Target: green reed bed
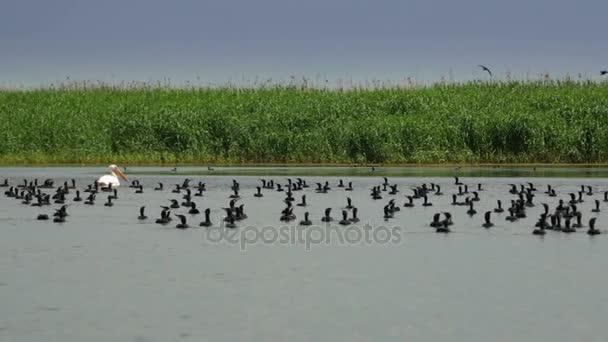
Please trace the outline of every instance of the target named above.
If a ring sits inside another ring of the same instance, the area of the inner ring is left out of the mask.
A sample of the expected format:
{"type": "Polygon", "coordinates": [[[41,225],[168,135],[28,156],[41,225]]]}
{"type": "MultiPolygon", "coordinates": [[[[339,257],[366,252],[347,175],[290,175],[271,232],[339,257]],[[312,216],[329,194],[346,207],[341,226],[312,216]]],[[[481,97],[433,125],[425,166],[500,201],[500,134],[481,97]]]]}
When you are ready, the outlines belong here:
{"type": "Polygon", "coordinates": [[[390,164],[467,162],[530,163],[589,163],[608,162],[608,83],[554,81],[548,82],[465,83],[405,89],[372,89],[334,90],[279,86],[250,89],[223,88],[215,89],[178,89],[154,87],[120,88],[107,87],[0,91],[0,162],[5,164],[70,163],[106,164],[111,162],[138,164],[167,163],[380,163],[390,164]]]}

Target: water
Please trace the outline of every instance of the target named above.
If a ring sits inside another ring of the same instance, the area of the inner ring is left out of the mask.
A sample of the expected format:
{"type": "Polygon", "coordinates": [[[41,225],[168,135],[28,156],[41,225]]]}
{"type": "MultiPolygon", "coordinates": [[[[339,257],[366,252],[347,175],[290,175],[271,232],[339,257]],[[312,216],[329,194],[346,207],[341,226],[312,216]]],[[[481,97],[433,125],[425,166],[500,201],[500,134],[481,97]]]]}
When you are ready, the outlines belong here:
{"type": "MultiPolygon", "coordinates": [[[[37,213],[51,213],[56,206],[37,208],[23,205],[17,200],[0,196],[0,341],[124,341],[279,340],[306,341],[313,340],[362,341],[395,340],[540,341],[605,340],[604,317],[608,312],[608,294],[604,289],[607,281],[608,253],[605,236],[588,237],[584,228],[572,235],[550,231],[543,239],[530,234],[544,201],[554,207],[559,198],[568,199],[567,193],[579,190],[581,184],[591,185],[595,193],[578,206],[586,223],[590,217],[597,216],[599,229],[608,228],[607,207],[602,201],[603,213],[591,214],[594,198],[601,199],[608,182],[600,178],[531,178],[538,189],[535,207],[527,209],[528,217],[515,223],[505,222],[504,215],[492,215],[496,226],[488,230],[481,228],[484,212],[494,207],[497,198],[509,205],[508,183],[525,183],[529,178],[462,178],[472,188],[483,182],[482,201],[476,204],[477,214],[471,218],[465,213],[468,208],[449,206],[455,187],[450,177],[390,177],[389,182],[399,184],[400,194],[372,202],[368,189],[383,182],[379,177],[341,177],[354,183],[355,191],[348,193],[336,187],[338,177],[304,176],[311,188],[294,194],[297,203],[304,192],[307,196],[312,220],[318,224],[324,208],[333,207],[332,216],[338,220],[349,195],[361,216],[360,233],[364,223],[376,230],[383,226],[400,228],[400,240],[387,243],[340,240],[334,236],[327,242],[306,244],[296,241],[240,244],[239,233],[260,233],[263,226],[284,227],[279,220],[285,194],[265,189],[263,199],[253,198],[260,176],[193,175],[193,182],[206,181],[208,191],[203,198],[193,197],[199,209],[212,208],[212,221],[218,222],[227,203],[233,177],[241,183],[241,200],[249,217],[235,230],[238,243],[216,242],[206,228],[177,229],[152,223],[159,215],[159,206],[183,195],[170,193],[172,183],[181,183],[185,176],[135,168],[127,174],[145,184],[145,194],[135,194],[133,189],[122,186],[114,208],[103,207],[106,195],[99,193],[97,205],[71,204],[66,224],[36,221],[37,213]],[[393,197],[402,206],[411,187],[425,182],[441,184],[445,196],[430,196],[433,207],[402,208],[391,221],[382,220],[382,207],[393,197]],[[428,225],[434,212],[449,210],[455,222],[451,235],[436,234],[428,225]],[[327,194],[316,194],[313,189],[315,181],[328,180],[333,189],[327,194]],[[149,221],[137,221],[139,205],[147,205],[149,221]],[[553,184],[559,197],[549,198],[543,194],[546,184],[553,184]],[[165,182],[165,192],[151,191],[158,181],[165,182]]],[[[0,177],[16,185],[24,178],[55,178],[56,186],[74,177],[80,189],[106,171],[102,168],[0,168],[0,177]]],[[[198,225],[204,215],[187,216],[190,225],[198,225]]],[[[318,225],[309,230],[323,233],[326,225],[318,225]]],[[[264,177],[285,183],[285,176],[264,177]]],[[[294,209],[299,221],[305,209],[294,209]]],[[[348,228],[340,227],[333,232],[343,232],[348,228]]]]}

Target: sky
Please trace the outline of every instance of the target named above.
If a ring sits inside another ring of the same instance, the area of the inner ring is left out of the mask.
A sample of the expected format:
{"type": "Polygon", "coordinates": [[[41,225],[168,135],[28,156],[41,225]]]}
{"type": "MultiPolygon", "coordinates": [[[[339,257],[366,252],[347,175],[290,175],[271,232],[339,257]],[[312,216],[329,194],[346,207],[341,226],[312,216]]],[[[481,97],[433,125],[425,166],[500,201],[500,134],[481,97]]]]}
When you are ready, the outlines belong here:
{"type": "Polygon", "coordinates": [[[599,70],[608,68],[608,1],[602,0],[373,0],[94,0],[6,0],[0,13],[0,86],[37,86],[68,80],[84,80],[109,82],[136,81],[146,82],[168,80],[174,85],[188,82],[205,84],[244,83],[262,79],[287,82],[291,76],[317,79],[366,81],[412,79],[421,82],[435,82],[443,79],[460,81],[489,78],[475,65],[484,64],[491,68],[498,79],[504,79],[509,74],[518,79],[536,79],[548,71],[553,77],[572,76],[599,79],[599,70]]]}

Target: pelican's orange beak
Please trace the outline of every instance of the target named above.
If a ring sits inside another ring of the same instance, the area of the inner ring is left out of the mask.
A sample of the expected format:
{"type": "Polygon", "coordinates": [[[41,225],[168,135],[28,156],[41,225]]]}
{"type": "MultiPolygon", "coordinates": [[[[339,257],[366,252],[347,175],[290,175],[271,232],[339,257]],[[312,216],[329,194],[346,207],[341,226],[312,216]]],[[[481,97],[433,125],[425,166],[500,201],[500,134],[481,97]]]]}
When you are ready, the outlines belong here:
{"type": "Polygon", "coordinates": [[[117,167],[116,166],[113,170],[116,175],[117,176],[123,180],[128,182],[128,179],[122,171],[117,167]]]}

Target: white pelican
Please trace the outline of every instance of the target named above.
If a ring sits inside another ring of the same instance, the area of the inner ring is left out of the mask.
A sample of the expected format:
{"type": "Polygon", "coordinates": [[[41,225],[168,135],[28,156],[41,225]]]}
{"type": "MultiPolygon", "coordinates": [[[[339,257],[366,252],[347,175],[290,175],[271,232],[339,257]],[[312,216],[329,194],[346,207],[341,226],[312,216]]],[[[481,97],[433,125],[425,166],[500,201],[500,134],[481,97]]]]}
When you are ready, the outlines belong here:
{"type": "Polygon", "coordinates": [[[114,187],[118,187],[120,185],[119,178],[120,178],[125,181],[128,181],[127,177],[124,174],[116,165],[110,165],[109,167],[110,171],[110,175],[105,175],[99,178],[98,180],[98,184],[103,187],[107,187],[111,185],[114,189],[114,187]]]}

